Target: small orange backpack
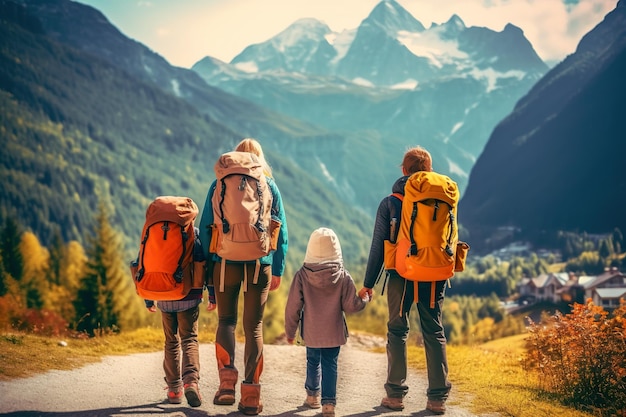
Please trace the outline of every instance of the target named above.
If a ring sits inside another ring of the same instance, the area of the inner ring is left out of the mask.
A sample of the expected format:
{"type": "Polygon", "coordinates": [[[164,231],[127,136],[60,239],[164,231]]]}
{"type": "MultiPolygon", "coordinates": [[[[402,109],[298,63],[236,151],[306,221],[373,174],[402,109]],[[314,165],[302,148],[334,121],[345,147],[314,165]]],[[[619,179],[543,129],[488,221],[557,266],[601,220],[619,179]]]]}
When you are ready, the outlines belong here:
{"type": "Polygon", "coordinates": [[[194,245],[196,240],[194,222],[198,212],[198,207],[192,199],[187,197],[165,196],[159,196],[148,207],[146,213],[146,220],[143,227],[138,258],[130,264],[137,294],[147,300],[179,300],[185,297],[193,287],[203,287],[202,266],[194,271],[194,245]]]}

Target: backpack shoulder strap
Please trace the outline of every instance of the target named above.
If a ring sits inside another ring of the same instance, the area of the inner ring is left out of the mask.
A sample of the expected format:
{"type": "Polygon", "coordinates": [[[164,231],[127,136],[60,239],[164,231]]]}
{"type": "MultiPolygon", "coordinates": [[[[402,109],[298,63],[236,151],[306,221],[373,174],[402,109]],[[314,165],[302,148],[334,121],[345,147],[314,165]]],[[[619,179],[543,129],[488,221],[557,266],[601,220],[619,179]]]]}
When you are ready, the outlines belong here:
{"type": "Polygon", "coordinates": [[[189,238],[188,234],[183,225],[179,225],[180,227],[182,242],[182,252],[180,257],[178,261],[177,268],[174,274],[174,278],[177,283],[181,283],[183,279],[183,267],[182,265],[185,258],[187,246],[187,242],[189,238]]]}

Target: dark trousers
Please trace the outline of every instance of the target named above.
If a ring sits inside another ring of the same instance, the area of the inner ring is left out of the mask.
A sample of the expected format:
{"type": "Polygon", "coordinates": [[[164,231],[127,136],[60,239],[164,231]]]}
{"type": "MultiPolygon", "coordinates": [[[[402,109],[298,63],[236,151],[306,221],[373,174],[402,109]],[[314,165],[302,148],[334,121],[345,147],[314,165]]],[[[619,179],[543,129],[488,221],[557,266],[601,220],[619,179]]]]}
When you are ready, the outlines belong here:
{"type": "Polygon", "coordinates": [[[442,322],[442,309],[444,298],[446,281],[431,282],[422,282],[418,283],[406,280],[393,271],[389,275],[387,291],[389,315],[387,341],[388,373],[385,389],[388,397],[404,397],[409,390],[406,384],[407,370],[407,342],[409,331],[409,316],[411,307],[415,303],[414,296],[414,285],[418,285],[418,293],[417,308],[425,349],[428,378],[427,398],[433,400],[446,400],[452,385],[448,380],[448,365],[446,351],[446,339],[442,322]],[[431,285],[435,285],[435,299],[434,308],[431,308],[431,285]]]}
{"type": "Polygon", "coordinates": [[[263,315],[268,296],[271,279],[271,265],[261,265],[259,272],[257,283],[253,283],[256,264],[230,263],[225,264],[224,277],[220,277],[221,263],[216,261],[214,268],[214,281],[218,314],[218,325],[215,342],[218,368],[229,367],[234,367],[235,351],[235,331],[238,319],[238,304],[240,292],[244,286],[244,276],[246,279],[243,298],[243,326],[245,338],[244,355],[245,372],[244,381],[250,383],[258,384],[263,368],[263,315]],[[221,279],[224,279],[224,292],[220,290],[221,279]],[[244,268],[248,269],[244,275],[244,268]]]}
{"type": "Polygon", "coordinates": [[[171,390],[176,391],[180,390],[184,384],[197,383],[199,379],[200,362],[199,359],[198,326],[199,309],[198,306],[181,312],[162,312],[162,325],[165,337],[164,356],[163,366],[165,373],[165,378],[168,386],[171,390]]]}

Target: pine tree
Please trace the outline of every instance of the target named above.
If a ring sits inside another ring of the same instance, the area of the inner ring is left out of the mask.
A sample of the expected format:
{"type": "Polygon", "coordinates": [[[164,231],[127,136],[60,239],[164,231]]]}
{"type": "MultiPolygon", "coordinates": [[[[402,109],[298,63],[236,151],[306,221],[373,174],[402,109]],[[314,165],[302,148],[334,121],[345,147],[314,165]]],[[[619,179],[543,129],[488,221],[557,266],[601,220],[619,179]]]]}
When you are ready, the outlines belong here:
{"type": "Polygon", "coordinates": [[[598,251],[601,258],[606,260],[607,259],[611,256],[613,247],[612,242],[609,241],[609,239],[603,239],[600,243],[599,247],[599,251],[598,251]]]}
{"type": "Polygon", "coordinates": [[[624,241],[623,240],[623,236],[621,231],[619,228],[615,228],[612,235],[614,247],[614,253],[619,254],[620,254],[623,246],[624,241]]]}
{"type": "Polygon", "coordinates": [[[134,314],[132,302],[134,294],[130,286],[131,282],[123,265],[121,250],[121,237],[113,228],[109,221],[109,211],[102,201],[98,205],[95,228],[92,238],[88,241],[86,275],[82,280],[75,304],[78,330],[85,331],[92,336],[103,331],[117,331],[126,323],[131,322],[128,317],[134,314]]]}
{"type": "Polygon", "coordinates": [[[64,247],[63,246],[63,241],[60,233],[58,229],[54,233],[51,245],[49,248],[49,258],[48,281],[52,284],[57,285],[61,285],[61,267],[63,256],[64,247]]]}
{"type": "Polygon", "coordinates": [[[7,292],[8,288],[6,280],[7,279],[7,275],[5,272],[4,267],[4,263],[2,259],[2,253],[0,250],[0,297],[4,296],[7,292]]]}
{"type": "Polygon", "coordinates": [[[21,233],[15,220],[11,218],[7,218],[5,221],[5,225],[0,236],[0,255],[1,255],[5,272],[9,274],[15,280],[20,281],[22,276],[23,268],[23,259],[19,247],[21,239],[21,233]]]}

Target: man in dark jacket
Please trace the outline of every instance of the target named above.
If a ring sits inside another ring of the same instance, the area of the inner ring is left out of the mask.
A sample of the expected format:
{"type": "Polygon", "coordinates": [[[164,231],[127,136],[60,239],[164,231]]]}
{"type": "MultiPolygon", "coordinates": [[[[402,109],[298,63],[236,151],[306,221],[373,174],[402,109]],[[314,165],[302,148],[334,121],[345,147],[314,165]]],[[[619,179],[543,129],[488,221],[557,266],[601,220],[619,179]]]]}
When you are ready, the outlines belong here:
{"type": "Polygon", "coordinates": [[[359,296],[363,297],[367,294],[371,300],[373,289],[383,266],[387,275],[387,293],[389,314],[387,340],[388,371],[385,386],[386,395],[381,402],[381,406],[398,411],[404,409],[403,399],[409,390],[406,384],[407,370],[407,342],[409,331],[409,315],[411,306],[416,302],[425,347],[429,385],[426,393],[428,398],[426,409],[438,414],[445,414],[445,405],[451,386],[448,380],[448,366],[446,352],[446,340],[442,320],[442,311],[446,281],[428,282],[416,282],[404,279],[395,270],[390,260],[385,261],[385,240],[395,243],[400,223],[401,207],[405,183],[411,174],[421,171],[432,171],[432,160],[429,152],[419,146],[409,149],[404,156],[402,166],[403,176],[394,183],[391,195],[385,197],[379,204],[363,287],[359,292],[359,296]],[[435,285],[435,304],[431,309],[431,285],[435,285]],[[414,300],[414,285],[418,285],[418,300],[414,300]]]}

